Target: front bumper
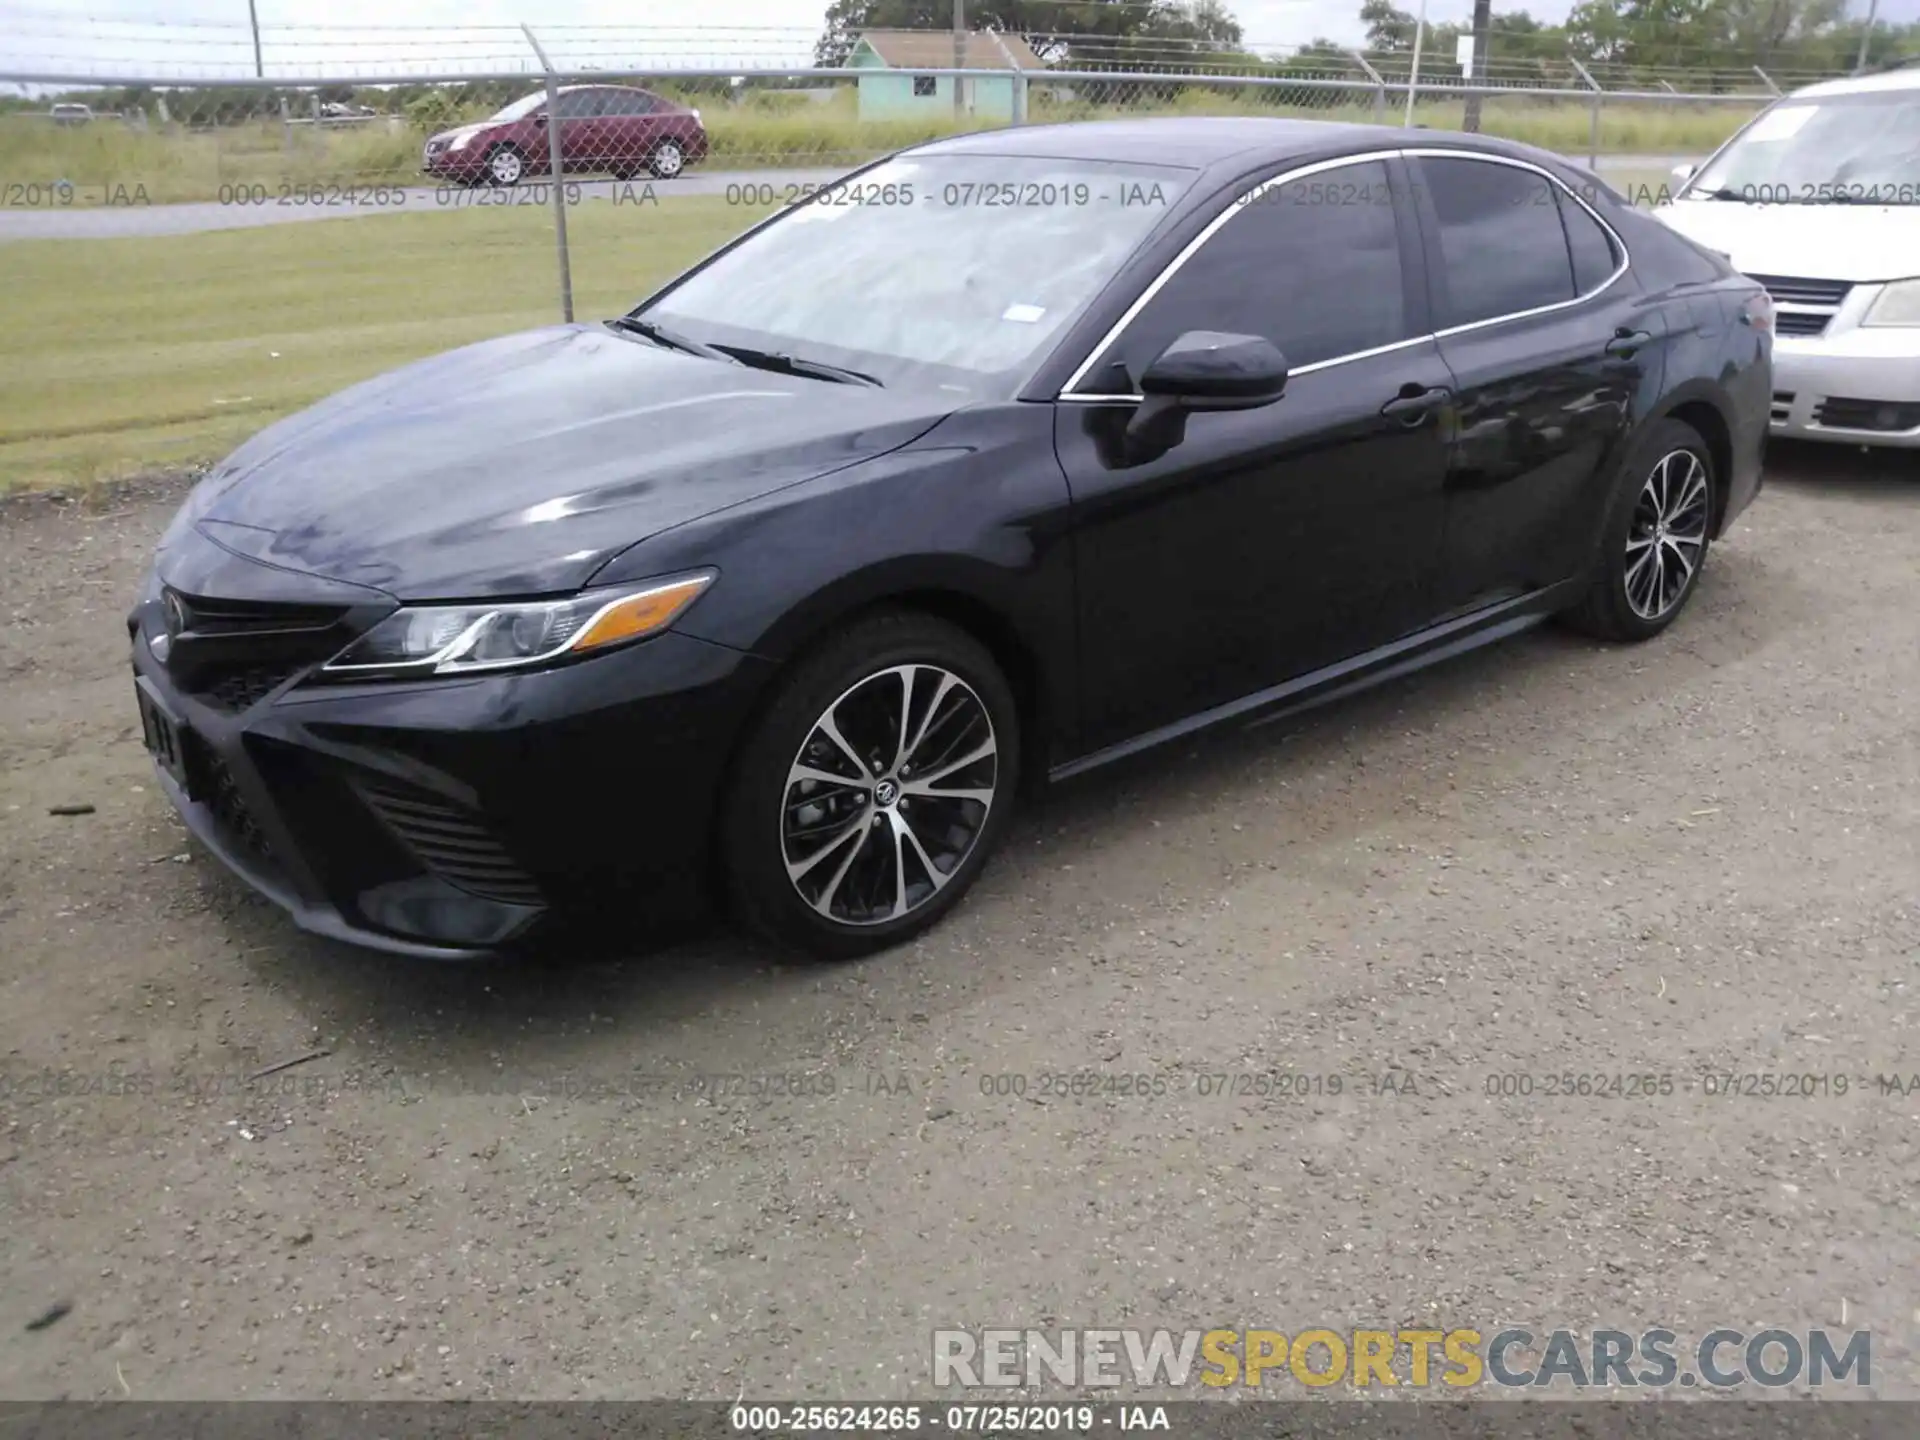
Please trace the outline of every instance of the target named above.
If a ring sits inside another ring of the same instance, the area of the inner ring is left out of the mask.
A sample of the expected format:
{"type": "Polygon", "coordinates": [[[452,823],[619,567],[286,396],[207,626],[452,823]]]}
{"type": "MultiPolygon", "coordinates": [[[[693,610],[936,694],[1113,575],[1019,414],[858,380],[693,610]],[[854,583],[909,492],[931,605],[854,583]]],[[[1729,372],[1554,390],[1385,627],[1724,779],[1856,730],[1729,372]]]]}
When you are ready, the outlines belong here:
{"type": "Polygon", "coordinates": [[[517,947],[563,916],[589,911],[631,920],[640,928],[681,916],[706,889],[713,820],[727,756],[769,667],[752,656],[672,632],[607,655],[546,671],[424,682],[303,685],[296,674],[259,694],[184,687],[155,653],[153,640],[165,631],[158,601],[148,599],[130,617],[134,676],[180,725],[185,785],[159,766],[161,786],[194,834],[233,871],[315,934],[404,955],[459,959],[517,947]]]}
{"type": "Polygon", "coordinates": [[[1805,339],[1777,336],[1774,354],[1774,386],[1770,431],[1776,437],[1902,448],[1920,448],[1920,328],[1842,328],[1845,312],[1827,336],[1805,339]]]}

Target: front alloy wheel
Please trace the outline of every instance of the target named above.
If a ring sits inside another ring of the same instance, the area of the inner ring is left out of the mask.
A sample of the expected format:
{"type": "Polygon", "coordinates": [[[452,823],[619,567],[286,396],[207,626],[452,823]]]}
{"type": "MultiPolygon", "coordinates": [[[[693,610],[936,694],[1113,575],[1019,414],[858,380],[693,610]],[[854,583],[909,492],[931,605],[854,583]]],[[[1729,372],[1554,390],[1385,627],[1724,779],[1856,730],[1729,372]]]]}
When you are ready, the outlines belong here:
{"type": "Polygon", "coordinates": [[[525,170],[524,159],[513,146],[502,146],[490,155],[487,162],[489,178],[496,184],[505,187],[515,186],[520,182],[525,170]]]}
{"type": "Polygon", "coordinates": [[[861,681],[828,706],[790,766],[781,815],[781,843],[788,876],[803,901],[824,917],[849,925],[873,925],[901,919],[936,896],[963,864],[977,842],[994,801],[998,750],[991,717],[975,692],[958,675],[936,665],[906,664],[883,670],[861,681]]]}
{"type": "Polygon", "coordinates": [[[848,957],[893,945],[931,926],[975,880],[1006,821],[1018,768],[1019,726],[1011,691],[989,652],[965,631],[929,615],[900,611],[869,616],[794,665],[743,748],[722,817],[725,857],[736,914],[751,927],[777,940],[826,957],[848,957]]]}
{"type": "Polygon", "coordinates": [[[1709,483],[1705,465],[1693,451],[1679,448],[1663,456],[1647,476],[1635,506],[1626,547],[1627,555],[1623,581],[1628,603],[1642,620],[1656,622],[1677,606],[1694,580],[1706,547],[1709,516],[1709,483]]]}

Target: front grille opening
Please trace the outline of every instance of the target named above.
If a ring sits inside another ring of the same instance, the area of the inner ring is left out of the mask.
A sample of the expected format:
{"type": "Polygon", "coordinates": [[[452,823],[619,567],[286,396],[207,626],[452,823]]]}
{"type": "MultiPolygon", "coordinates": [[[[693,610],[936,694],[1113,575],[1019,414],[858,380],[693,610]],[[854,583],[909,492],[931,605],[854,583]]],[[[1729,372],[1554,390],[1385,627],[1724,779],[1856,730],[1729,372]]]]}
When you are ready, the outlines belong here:
{"type": "Polygon", "coordinates": [[[1785,423],[1790,417],[1791,409],[1796,397],[1794,392],[1775,392],[1771,396],[1771,420],[1775,423],[1785,423]]]}
{"type": "Polygon", "coordinates": [[[1920,403],[1904,403],[1841,397],[1828,397],[1814,410],[1814,423],[1823,427],[1881,433],[1897,433],[1920,428],[1920,403]]]}
{"type": "Polygon", "coordinates": [[[1777,310],[1775,316],[1775,334],[1797,337],[1814,337],[1824,334],[1833,318],[1830,314],[1777,310]]]}
{"type": "Polygon", "coordinates": [[[202,744],[197,747],[197,765],[200,783],[195,786],[223,832],[262,860],[271,861],[274,857],[271,843],[245,799],[229,767],[211,748],[202,744]]]}
{"type": "Polygon", "coordinates": [[[1852,289],[1851,283],[1824,279],[1759,275],[1750,275],[1749,278],[1761,284],[1777,304],[1782,303],[1838,309],[1852,289]]]}
{"type": "Polygon", "coordinates": [[[215,670],[202,677],[203,698],[215,707],[231,713],[246,711],[304,671],[305,665],[257,665],[229,671],[215,670]]]}
{"type": "Polygon", "coordinates": [[[478,897],[523,906],[541,906],[547,902],[537,882],[510,856],[477,815],[445,797],[387,777],[359,777],[353,784],[364,800],[427,871],[478,897]]]}

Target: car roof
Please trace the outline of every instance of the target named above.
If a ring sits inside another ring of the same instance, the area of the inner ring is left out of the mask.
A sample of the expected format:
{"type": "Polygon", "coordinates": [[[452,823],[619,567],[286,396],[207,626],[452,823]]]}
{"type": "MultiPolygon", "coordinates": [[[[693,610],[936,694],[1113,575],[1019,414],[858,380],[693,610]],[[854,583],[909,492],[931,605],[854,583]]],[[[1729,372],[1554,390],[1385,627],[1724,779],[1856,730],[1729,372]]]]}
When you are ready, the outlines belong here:
{"type": "Polygon", "coordinates": [[[1588,173],[1556,154],[1531,146],[1486,135],[1384,125],[1282,118],[1191,116],[1010,127],[945,138],[910,148],[908,155],[939,154],[1115,161],[1185,168],[1199,172],[1191,198],[1196,201],[1235,176],[1291,162],[1307,163],[1375,150],[1447,149],[1519,159],[1542,167],[1570,182],[1571,172],[1588,173]]]}
{"type": "Polygon", "coordinates": [[[964,153],[1072,159],[1125,161],[1200,168],[1245,155],[1281,160],[1351,144],[1379,144],[1388,127],[1284,118],[1191,116],[1076,122],[1003,128],[951,137],[915,147],[916,153],[964,153]]]}
{"type": "Polygon", "coordinates": [[[1823,82],[1792,92],[1790,99],[1829,97],[1865,93],[1920,90],[1920,64],[1910,63],[1902,67],[1871,74],[1823,82]]]}

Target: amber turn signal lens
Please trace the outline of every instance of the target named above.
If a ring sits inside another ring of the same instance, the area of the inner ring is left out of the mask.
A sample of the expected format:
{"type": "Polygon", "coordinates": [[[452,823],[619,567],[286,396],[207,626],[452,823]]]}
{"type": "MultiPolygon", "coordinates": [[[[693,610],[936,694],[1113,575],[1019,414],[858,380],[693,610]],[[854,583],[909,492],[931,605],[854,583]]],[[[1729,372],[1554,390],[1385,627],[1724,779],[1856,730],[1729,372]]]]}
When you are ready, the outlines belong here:
{"type": "Polygon", "coordinates": [[[577,652],[642,638],[666,627],[707,588],[713,579],[712,575],[701,575],[652,588],[611,603],[598,612],[582,629],[570,648],[577,652]]]}

